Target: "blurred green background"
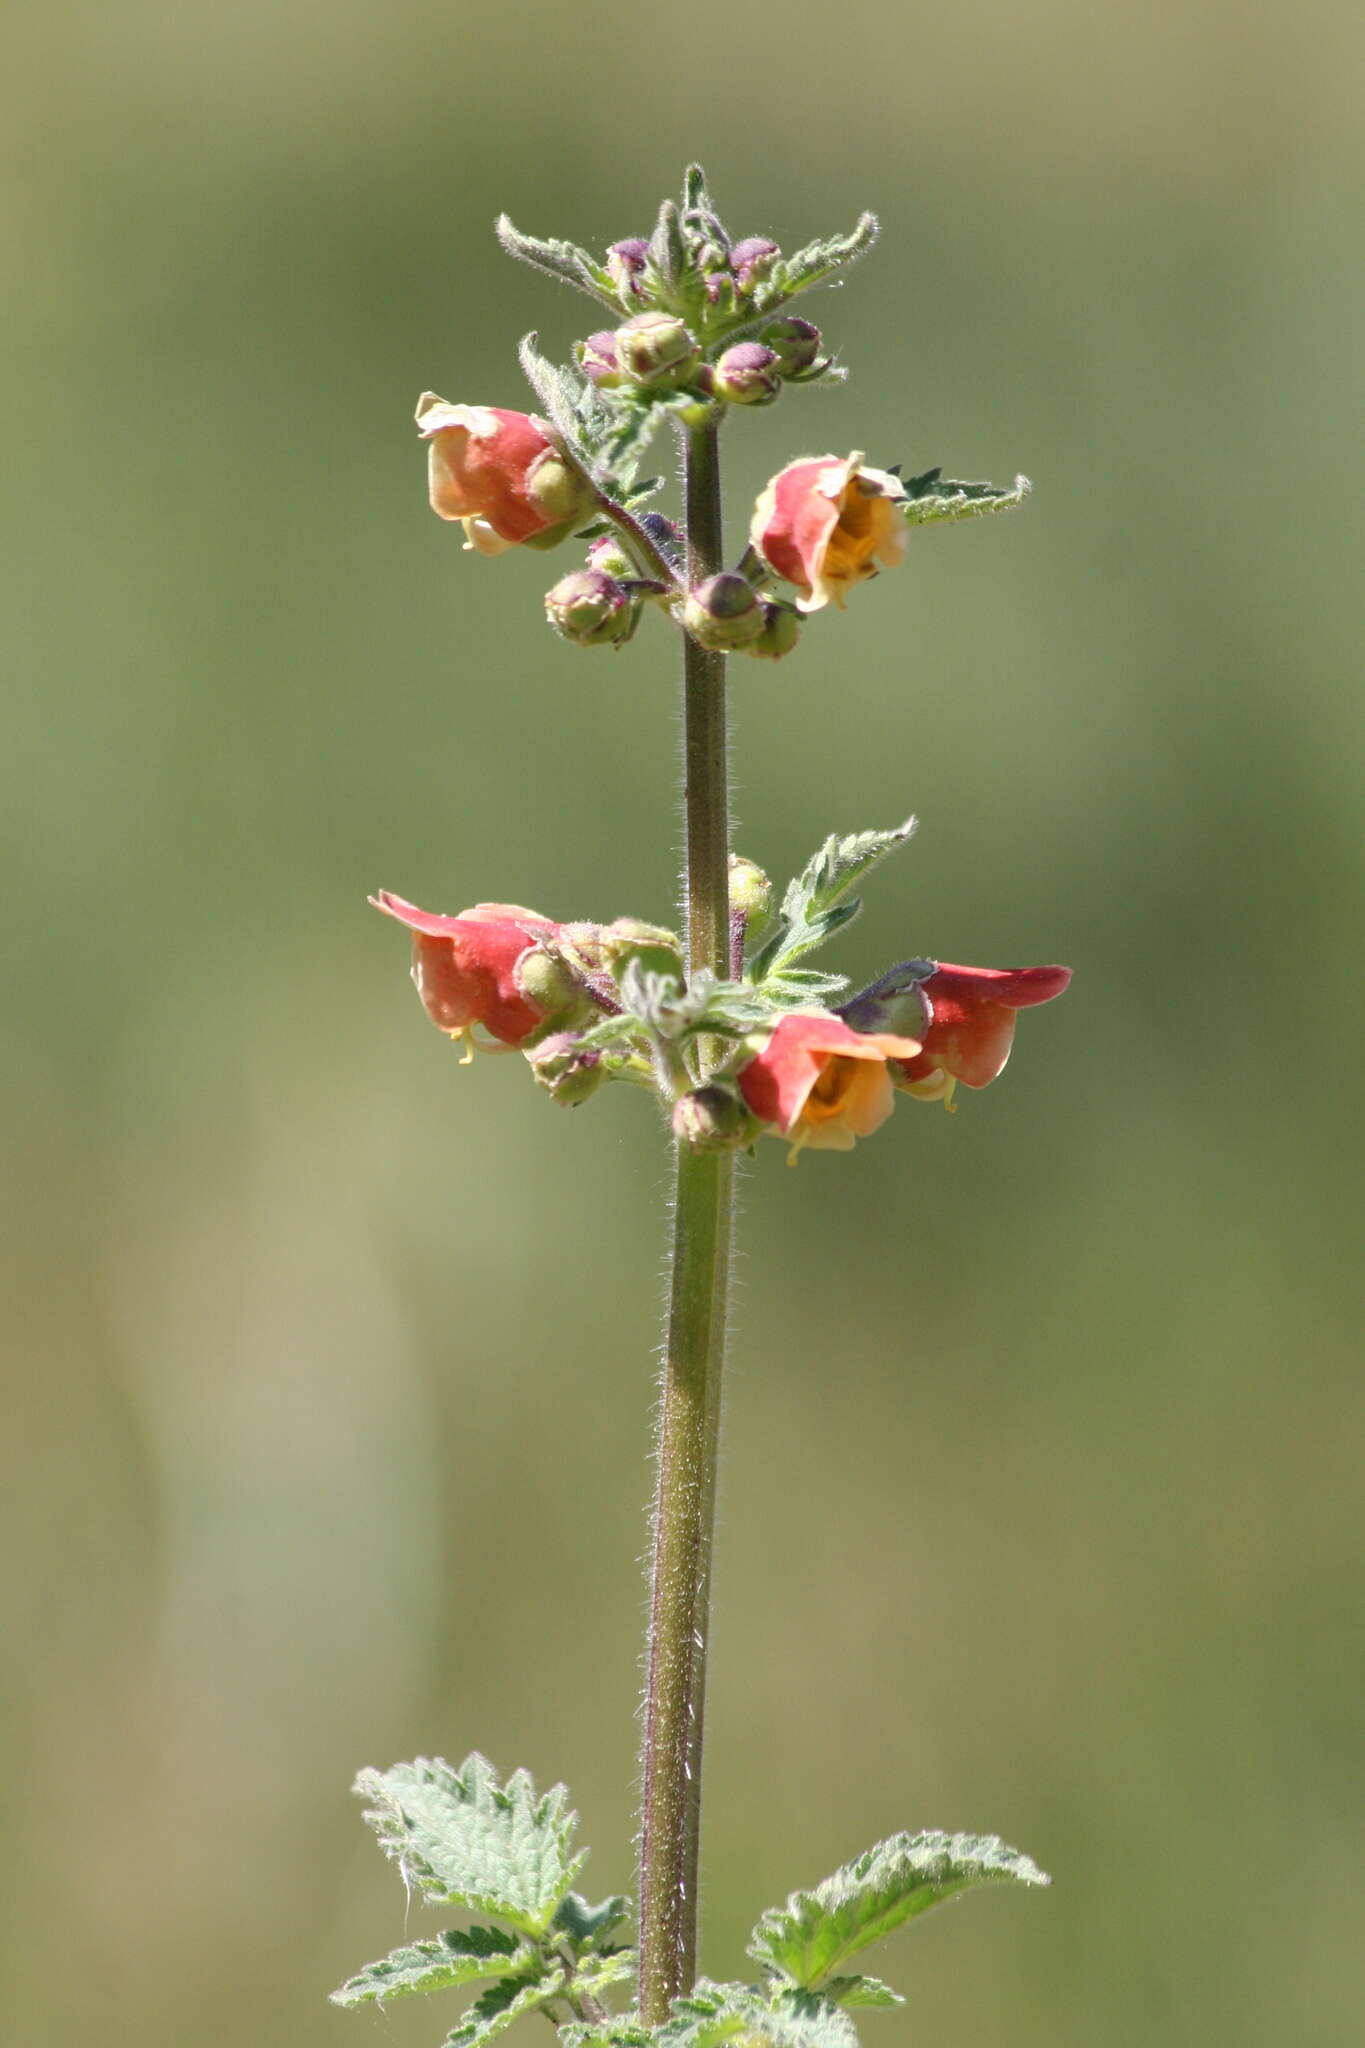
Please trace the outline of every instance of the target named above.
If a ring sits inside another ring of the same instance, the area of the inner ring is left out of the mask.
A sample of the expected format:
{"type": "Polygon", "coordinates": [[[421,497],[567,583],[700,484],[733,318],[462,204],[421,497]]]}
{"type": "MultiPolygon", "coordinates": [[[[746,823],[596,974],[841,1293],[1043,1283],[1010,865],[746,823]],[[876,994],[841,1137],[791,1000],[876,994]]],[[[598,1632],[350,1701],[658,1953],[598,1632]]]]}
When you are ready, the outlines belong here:
{"type": "Polygon", "coordinates": [[[1359,692],[1360,10],[1347,6],[992,4],[578,9],[61,1],[11,16],[0,247],[7,302],[2,1097],[6,1370],[3,2029],[15,2042],[141,2048],[435,2043],[455,2012],[414,2001],[380,2020],[323,2003],[340,1977],[419,1927],[346,1794],[356,1766],[473,1747],[573,1787],[599,1891],[630,1884],[643,1533],[666,1156],[643,1098],[557,1113],[511,1061],[462,1070],[412,998],[401,936],[364,907],[380,883],[438,908],[503,897],[561,916],[670,915],[675,851],[673,646],[656,621],[618,658],[553,642],[539,596],[568,558],[474,559],[429,515],[410,412],[417,392],[520,406],[513,342],[530,326],[560,355],[594,312],[496,251],[492,216],[597,245],[640,230],[696,154],[733,228],[797,242],[879,210],[884,243],[840,291],[807,303],[855,374],[736,426],[727,459],[731,525],[782,459],[826,448],[1038,484],[1025,514],[932,533],[780,668],[741,663],[735,686],[739,844],[782,875],[831,828],[923,819],[837,958],[856,977],[906,955],[1075,964],[1067,1001],[1023,1020],[1009,1076],[952,1118],[912,1102],[852,1160],[765,1150],[750,1172],[722,1490],[703,1963],[731,1975],[756,1911],[899,1825],[1000,1830],[1055,1872],[1051,1894],[987,1899],[931,1921],[882,1964],[913,1996],[865,2037],[1054,2048],[1325,2047],[1359,2039],[1362,1686],[1357,1063],[1362,718],[1359,692]]]}

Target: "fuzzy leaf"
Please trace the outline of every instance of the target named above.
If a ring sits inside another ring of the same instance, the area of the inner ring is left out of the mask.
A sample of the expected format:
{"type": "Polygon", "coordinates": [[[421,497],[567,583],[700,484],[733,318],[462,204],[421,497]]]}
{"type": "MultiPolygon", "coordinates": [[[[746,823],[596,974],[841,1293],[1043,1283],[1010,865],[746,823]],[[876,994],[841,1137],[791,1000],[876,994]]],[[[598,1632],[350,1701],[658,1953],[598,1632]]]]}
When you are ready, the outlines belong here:
{"type": "Polygon", "coordinates": [[[615,1985],[625,1983],[634,1984],[637,1973],[637,1956],[634,1948],[623,1948],[604,1953],[590,1952],[574,1975],[572,1988],[576,1994],[586,1994],[599,2000],[605,1990],[615,1985]]]}
{"type": "Polygon", "coordinates": [[[690,1995],[674,2000],[671,2017],[656,2033],[657,2048],[713,2048],[742,2035],[747,2048],[759,2048],[765,2043],[774,2048],[857,2048],[857,2036],[852,2021],[826,1998],[803,1991],[783,1988],[773,1993],[738,1984],[718,1984],[702,1979],[690,1995]]]}
{"type": "Polygon", "coordinates": [[[848,892],[888,854],[909,840],[917,826],[913,816],[895,829],[843,836],[831,835],[799,875],[788,886],[779,909],[749,966],[750,977],[758,983],[789,966],[824,942],[858,914],[860,903],[847,900],[848,892]]]}
{"type": "Polygon", "coordinates": [[[566,2023],[558,2029],[563,2048],[648,2048],[654,2037],[634,2014],[610,2015],[605,2021],[594,2024],[566,2023]]]}
{"type": "Polygon", "coordinates": [[[971,1887],[1003,1881],[1045,1885],[1050,1880],[1025,1856],[994,1837],[977,1837],[930,1831],[911,1836],[903,1833],[882,1842],[808,1892],[793,1892],[784,1907],[766,1911],[754,1931],[748,1953],[768,1969],[803,1986],[815,1988],[851,1956],[925,1910],[971,1887]]]}
{"type": "Polygon", "coordinates": [[[445,1931],[433,1940],[420,1941],[398,1948],[381,1960],[368,1965],[330,1995],[332,2002],[348,2007],[401,1995],[434,1991],[505,1976],[510,1963],[535,1961],[533,1951],[510,1934],[495,1928],[475,1927],[465,1931],[445,1931]]]}
{"type": "Polygon", "coordinates": [[[883,2008],[903,2004],[905,2000],[903,1996],[881,1980],[869,1976],[852,1975],[838,1977],[827,1981],[823,1987],[823,1995],[832,2002],[843,2007],[883,2008]]]}
{"type": "Polygon", "coordinates": [[[818,284],[868,251],[877,238],[880,225],[871,212],[863,214],[849,233],[814,241],[777,265],[755,294],[755,307],[765,313],[818,284]]]}
{"type": "Polygon", "coordinates": [[[577,1817],[568,1808],[567,1793],[561,1784],[539,1797],[528,1773],[519,1770],[501,1787],[491,1764],[475,1752],[457,1770],[441,1759],[418,1759],[383,1772],[365,1769],[356,1780],[356,1793],[373,1802],[365,1816],[405,1880],[436,1902],[459,1905],[504,1921],[535,1937],[544,1934],[586,1856],[569,1854],[577,1817]]]}
{"type": "Polygon", "coordinates": [[[607,1936],[631,1916],[632,1902],[626,1895],[613,1895],[595,1906],[571,1890],[562,1900],[555,1914],[553,1924],[555,1930],[566,1935],[575,1948],[600,1947],[607,1936]]]}
{"type": "Polygon", "coordinates": [[[585,439],[583,411],[585,396],[584,381],[577,372],[555,364],[540,355],[536,347],[537,335],[533,332],[523,337],[518,348],[518,356],[523,372],[555,428],[576,450],[585,439]]]}
{"type": "Polygon", "coordinates": [[[683,278],[686,262],[686,250],[682,235],[679,209],[673,201],[665,200],[661,206],[655,228],[649,242],[649,262],[665,292],[676,292],[683,278]]]}
{"type": "Polygon", "coordinates": [[[555,2000],[563,1996],[565,1980],[562,1968],[551,1972],[507,1977],[490,1986],[470,2008],[459,2025],[447,2036],[442,2048],[476,2048],[503,2031],[524,2014],[537,2010],[549,2010],[555,2000]]]}
{"type": "Polygon", "coordinates": [[[535,238],[517,229],[505,213],[495,222],[495,233],[507,254],[581,290],[619,314],[619,306],[612,288],[610,273],[584,250],[567,240],[535,238]]]}
{"type": "Polygon", "coordinates": [[[905,482],[904,516],[909,524],[921,524],[958,521],[1019,506],[1031,494],[1033,486],[1027,476],[1017,475],[1011,487],[1001,487],[988,483],[972,483],[943,479],[941,469],[936,468],[905,482]]]}

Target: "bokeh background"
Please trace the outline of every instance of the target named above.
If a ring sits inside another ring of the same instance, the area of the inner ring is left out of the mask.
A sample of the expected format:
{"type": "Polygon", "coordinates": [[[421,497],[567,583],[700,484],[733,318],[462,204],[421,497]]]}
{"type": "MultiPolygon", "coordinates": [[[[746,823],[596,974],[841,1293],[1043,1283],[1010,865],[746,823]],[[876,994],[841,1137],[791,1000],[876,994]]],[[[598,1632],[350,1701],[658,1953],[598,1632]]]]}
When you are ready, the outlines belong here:
{"type": "Polygon", "coordinates": [[[733,227],[795,243],[877,208],[884,242],[839,291],[809,303],[855,375],[735,427],[728,479],[731,524],[780,460],[828,448],[1038,484],[1025,514],[932,533],[779,669],[743,664],[734,686],[741,847],[783,875],[830,829],[923,818],[838,957],[856,977],[910,953],[1076,965],[1067,1001],[1024,1019],[1009,1076],[954,1117],[911,1103],[853,1160],[764,1153],[750,1172],[723,1486],[709,1772],[704,1964],[733,1974],[756,1911],[899,1825],[998,1829],[1056,1873],[1049,1895],[993,1896],[930,1920],[880,1965],[912,1992],[905,2014],[868,2016],[868,2041],[1328,2048],[1359,2038],[1363,1410],[1357,1366],[1360,896],[1360,11],[1343,1],[907,6],[643,9],[58,0],[11,15],[0,230],[6,302],[3,1101],[5,1804],[0,1964],[7,2038],[59,2048],[436,2043],[455,2012],[416,2001],[379,2018],[329,2009],[326,1989],[419,1926],[346,1793],[358,1765],[475,1748],[573,1787],[599,1890],[629,1885],[647,1459],[666,1158],[643,1098],[556,1112],[511,1061],[462,1070],[412,999],[401,936],[364,907],[379,883],[441,908],[504,897],[559,915],[670,914],[675,856],[673,647],[656,623],[619,658],[554,643],[538,602],[557,558],[471,559],[428,513],[410,412],[417,391],[521,405],[512,344],[530,326],[561,355],[594,313],[496,251],[492,216],[598,245],[641,229],[697,154],[733,227]]]}

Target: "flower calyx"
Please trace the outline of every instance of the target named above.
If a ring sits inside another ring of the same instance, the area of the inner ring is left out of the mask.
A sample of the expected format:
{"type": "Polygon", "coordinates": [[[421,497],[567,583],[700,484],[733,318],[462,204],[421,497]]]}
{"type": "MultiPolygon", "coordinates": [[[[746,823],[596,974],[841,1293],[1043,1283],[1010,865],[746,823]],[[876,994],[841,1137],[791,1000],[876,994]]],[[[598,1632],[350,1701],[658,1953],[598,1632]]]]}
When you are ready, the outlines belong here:
{"type": "Polygon", "coordinates": [[[702,646],[717,653],[747,649],[763,632],[767,622],[765,607],[755,590],[745,577],[733,572],[723,572],[705,580],[689,592],[682,608],[682,622],[688,634],[702,646]]]}

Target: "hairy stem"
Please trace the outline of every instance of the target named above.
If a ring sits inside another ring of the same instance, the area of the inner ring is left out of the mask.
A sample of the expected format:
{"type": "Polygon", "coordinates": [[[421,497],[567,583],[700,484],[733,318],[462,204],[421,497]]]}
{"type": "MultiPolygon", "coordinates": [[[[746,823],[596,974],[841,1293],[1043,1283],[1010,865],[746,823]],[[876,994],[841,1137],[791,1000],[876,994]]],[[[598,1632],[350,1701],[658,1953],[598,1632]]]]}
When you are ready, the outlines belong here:
{"type": "MultiPolygon", "coordinates": [[[[662,2022],[674,1997],[691,1988],[695,1971],[702,1748],[719,1412],[732,1232],[733,1154],[678,1147],[669,1303],[660,1396],[645,1708],[639,1877],[641,2017],[648,2026],[662,2022]]],[[[683,636],[685,860],[683,890],[689,974],[703,967],[726,979],[730,957],[725,659],[683,636]]],[[[720,569],[722,546],[717,437],[714,425],[687,429],[685,448],[686,525],[692,575],[701,578],[720,569]]]]}

